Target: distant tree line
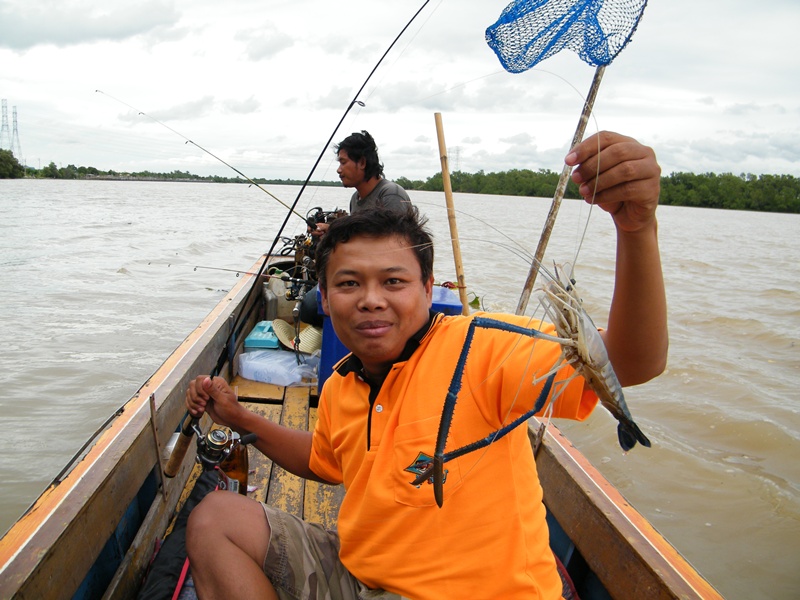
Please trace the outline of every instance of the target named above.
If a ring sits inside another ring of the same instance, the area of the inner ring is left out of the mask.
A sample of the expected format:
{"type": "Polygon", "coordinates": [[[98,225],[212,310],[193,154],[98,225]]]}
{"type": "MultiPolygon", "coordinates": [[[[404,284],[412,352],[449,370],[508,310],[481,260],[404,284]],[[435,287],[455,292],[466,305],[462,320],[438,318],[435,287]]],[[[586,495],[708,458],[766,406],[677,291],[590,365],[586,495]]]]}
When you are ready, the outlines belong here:
{"type": "MultiPolygon", "coordinates": [[[[457,171],[450,175],[451,184],[453,191],[468,193],[536,197],[552,197],[556,189],[560,174],[546,169],[535,171],[524,169],[515,169],[508,171],[487,174],[482,170],[474,174],[457,171]]],[[[406,189],[434,191],[443,191],[443,177],[441,171],[424,181],[418,180],[413,181],[401,176],[395,181],[406,189]]],[[[565,191],[565,198],[580,198],[577,186],[570,180],[565,191]]]]}
{"type": "Polygon", "coordinates": [[[743,175],[704,173],[706,174],[680,173],[673,173],[666,177],[662,177],[662,191],[659,203],[682,206],[788,213],[800,213],[800,179],[789,175],[743,175]]]}
{"type": "MultiPolygon", "coordinates": [[[[660,204],[682,206],[787,213],[800,213],[800,179],[789,175],[716,174],[673,173],[661,178],[660,204]]],[[[553,197],[560,174],[547,170],[512,170],[504,172],[485,174],[482,170],[474,174],[455,172],[451,175],[452,191],[484,194],[515,195],[539,197],[553,197]]],[[[442,173],[438,173],[425,181],[414,181],[401,177],[396,180],[403,188],[436,191],[443,191],[442,173]]],[[[579,198],[577,185],[570,181],[565,192],[565,198],[579,198]]]]}
{"type": "MultiPolygon", "coordinates": [[[[135,172],[118,172],[113,170],[101,171],[94,167],[77,167],[71,164],[65,167],[58,167],[53,161],[47,166],[40,169],[29,167],[23,167],[13,156],[10,151],[0,150],[0,178],[17,178],[78,179],[120,180],[133,181],[168,181],[228,183],[252,183],[241,177],[201,176],[185,171],[176,170],[165,173],[147,171],[135,172]]],[[[301,180],[253,178],[253,182],[260,184],[281,185],[300,185],[305,182],[301,180]]],[[[341,186],[341,182],[323,181],[317,181],[310,184],[320,186],[341,186]]]]}
{"type": "MultiPolygon", "coordinates": [[[[669,205],[789,213],[800,213],[800,179],[789,175],[715,174],[673,173],[661,178],[662,189],[660,203],[669,205]]],[[[553,197],[560,174],[543,168],[539,170],[514,169],[510,171],[485,173],[481,170],[474,174],[457,171],[450,175],[453,191],[467,193],[535,197],[553,197]]],[[[242,177],[198,176],[185,171],[121,173],[114,171],[101,171],[93,167],[59,167],[53,162],[40,170],[22,166],[9,150],[0,150],[0,178],[113,179],[155,181],[199,181],[221,183],[249,183],[242,177]]],[[[423,181],[399,177],[395,181],[408,190],[443,191],[443,178],[440,172],[423,181]]],[[[267,185],[301,185],[302,180],[253,178],[254,182],[267,185]]],[[[579,199],[577,186],[570,181],[565,192],[565,198],[579,199]]],[[[341,182],[317,181],[312,185],[341,186],[341,182]]]]}

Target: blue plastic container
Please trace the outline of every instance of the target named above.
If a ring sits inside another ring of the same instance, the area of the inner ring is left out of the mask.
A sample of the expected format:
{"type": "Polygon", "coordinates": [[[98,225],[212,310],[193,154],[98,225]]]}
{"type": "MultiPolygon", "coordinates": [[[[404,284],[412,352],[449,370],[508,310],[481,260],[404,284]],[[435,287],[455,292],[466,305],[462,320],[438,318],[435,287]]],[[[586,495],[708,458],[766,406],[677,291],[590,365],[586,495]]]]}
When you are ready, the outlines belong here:
{"type": "Polygon", "coordinates": [[[246,352],[250,351],[259,350],[274,349],[280,347],[279,340],[273,329],[272,321],[260,321],[252,330],[245,339],[244,348],[246,352]]]}
{"type": "MultiPolygon", "coordinates": [[[[334,331],[330,318],[325,315],[322,309],[321,294],[317,288],[317,304],[319,314],[323,315],[323,329],[321,359],[319,367],[318,390],[321,391],[323,385],[327,378],[332,374],[333,366],[341,360],[349,351],[339,339],[334,331]]],[[[433,286],[432,307],[434,311],[441,312],[447,315],[457,315],[462,313],[462,305],[458,295],[451,290],[438,286],[433,286]]]]}

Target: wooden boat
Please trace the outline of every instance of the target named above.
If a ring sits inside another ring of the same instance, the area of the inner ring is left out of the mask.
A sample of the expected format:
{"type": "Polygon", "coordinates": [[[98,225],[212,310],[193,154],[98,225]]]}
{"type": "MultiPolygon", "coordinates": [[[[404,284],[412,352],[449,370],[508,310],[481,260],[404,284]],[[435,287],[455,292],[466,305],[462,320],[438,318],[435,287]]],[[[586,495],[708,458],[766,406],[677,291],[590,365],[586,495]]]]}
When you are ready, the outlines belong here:
{"type": "MultiPolygon", "coordinates": [[[[197,473],[193,443],[173,479],[163,477],[163,450],[185,413],[183,401],[187,383],[197,375],[212,372],[220,356],[227,354],[219,374],[237,385],[241,401],[268,418],[293,427],[312,429],[316,414],[316,387],[283,387],[241,379],[236,364],[245,336],[231,327],[240,314],[243,332],[251,331],[263,309],[263,294],[248,291],[263,284],[256,276],[261,261],[225,297],[125,405],[106,423],[0,541],[0,598],[135,598],[158,540],[162,538],[185,497],[187,485],[197,473]]],[[[536,458],[544,491],[551,531],[551,546],[569,571],[581,598],[713,599],[722,597],[622,496],[552,425],[536,458]]],[[[334,524],[342,489],[303,481],[275,466],[254,450],[251,454],[253,496],[312,521],[334,524]]]]}

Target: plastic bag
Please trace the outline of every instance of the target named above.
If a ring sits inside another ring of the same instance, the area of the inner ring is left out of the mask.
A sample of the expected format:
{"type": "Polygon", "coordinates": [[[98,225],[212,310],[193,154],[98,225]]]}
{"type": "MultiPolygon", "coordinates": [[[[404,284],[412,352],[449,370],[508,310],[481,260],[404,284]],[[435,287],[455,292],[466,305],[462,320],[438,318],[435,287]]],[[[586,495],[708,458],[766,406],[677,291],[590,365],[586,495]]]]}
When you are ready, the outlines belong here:
{"type": "Polygon", "coordinates": [[[316,382],[319,362],[319,355],[300,354],[302,364],[298,364],[297,356],[294,352],[277,349],[246,352],[239,355],[239,374],[246,379],[283,386],[305,386],[312,385],[316,382]]]}

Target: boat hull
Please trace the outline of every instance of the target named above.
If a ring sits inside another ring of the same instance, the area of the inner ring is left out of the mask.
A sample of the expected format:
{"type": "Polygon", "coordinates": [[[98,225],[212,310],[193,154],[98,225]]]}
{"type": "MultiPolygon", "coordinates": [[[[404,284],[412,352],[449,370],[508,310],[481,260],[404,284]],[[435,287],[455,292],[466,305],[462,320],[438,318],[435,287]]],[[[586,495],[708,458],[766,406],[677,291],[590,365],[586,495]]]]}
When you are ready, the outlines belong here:
{"type": "MultiPolygon", "coordinates": [[[[259,299],[255,294],[248,294],[256,275],[246,274],[238,283],[123,407],[62,476],[51,484],[0,541],[0,597],[60,598],[73,596],[79,589],[150,476],[158,478],[159,450],[164,447],[185,412],[183,399],[188,382],[197,375],[212,372],[231,337],[231,318],[241,310],[256,306],[259,299]],[[151,421],[150,396],[154,398],[154,421],[158,439],[156,444],[151,421]]],[[[175,478],[168,479],[147,510],[121,565],[126,574],[115,573],[114,579],[119,589],[118,597],[130,597],[139,582],[152,552],[152,541],[165,531],[193,465],[193,448],[175,478]]],[[[229,361],[220,375],[230,377],[229,361]]],[[[254,311],[248,321],[251,326],[257,318],[254,311]]]]}
{"type": "MultiPolygon", "coordinates": [[[[184,395],[189,380],[217,369],[219,375],[238,384],[240,399],[259,414],[289,426],[312,429],[316,414],[316,387],[286,388],[242,380],[235,367],[247,333],[257,324],[263,311],[261,258],[138,391],[91,441],[0,541],[0,598],[131,598],[137,595],[157,540],[163,537],[197,473],[193,443],[173,478],[163,478],[162,450],[185,414],[184,395]]],[[[716,599],[722,597],[624,498],[554,426],[549,427],[536,458],[551,527],[551,546],[569,571],[582,598],[693,598],[716,599]]],[[[305,482],[282,470],[255,451],[250,458],[259,498],[306,519],[333,525],[342,493],[341,488],[305,482]]],[[[206,417],[201,427],[211,426],[206,417]]]]}

